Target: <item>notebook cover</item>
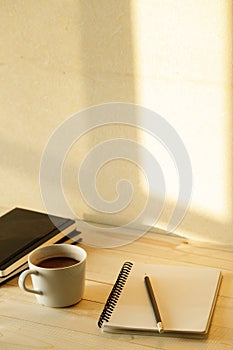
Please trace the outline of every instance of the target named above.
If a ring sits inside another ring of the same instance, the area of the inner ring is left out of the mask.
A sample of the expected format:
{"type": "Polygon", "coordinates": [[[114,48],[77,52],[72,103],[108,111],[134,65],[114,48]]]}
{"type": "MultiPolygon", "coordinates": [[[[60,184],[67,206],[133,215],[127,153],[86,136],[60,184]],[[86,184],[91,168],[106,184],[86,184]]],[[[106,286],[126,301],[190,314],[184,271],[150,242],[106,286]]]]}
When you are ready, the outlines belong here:
{"type": "Polygon", "coordinates": [[[70,219],[52,216],[54,222],[50,221],[50,216],[46,214],[30,210],[19,208],[14,208],[0,218],[0,270],[4,270],[20,258],[26,255],[33,249],[47,241],[49,239],[58,234],[66,228],[74,224],[74,221],[70,219]]]}

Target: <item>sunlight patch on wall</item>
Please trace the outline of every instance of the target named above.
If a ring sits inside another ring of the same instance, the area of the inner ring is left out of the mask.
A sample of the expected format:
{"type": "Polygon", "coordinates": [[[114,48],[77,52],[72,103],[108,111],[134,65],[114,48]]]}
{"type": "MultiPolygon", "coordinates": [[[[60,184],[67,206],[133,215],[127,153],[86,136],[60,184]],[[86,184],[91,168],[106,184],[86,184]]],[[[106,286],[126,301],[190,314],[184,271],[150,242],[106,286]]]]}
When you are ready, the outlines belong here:
{"type": "MultiPolygon", "coordinates": [[[[203,216],[207,219],[232,225],[232,65],[232,2],[226,1],[158,1],[136,1],[132,3],[132,13],[134,17],[134,29],[135,77],[136,94],[138,103],[153,110],[167,120],[176,130],[185,144],[191,160],[193,171],[193,188],[192,199],[188,214],[181,226],[192,226],[192,217],[203,216]]],[[[154,154],[157,160],[163,165],[164,173],[168,185],[167,190],[167,203],[169,207],[176,202],[177,178],[174,174],[174,167],[169,160],[163,164],[164,154],[148,135],[143,135],[142,140],[154,154]]],[[[167,209],[162,217],[162,221],[166,221],[171,210],[167,209]]]]}

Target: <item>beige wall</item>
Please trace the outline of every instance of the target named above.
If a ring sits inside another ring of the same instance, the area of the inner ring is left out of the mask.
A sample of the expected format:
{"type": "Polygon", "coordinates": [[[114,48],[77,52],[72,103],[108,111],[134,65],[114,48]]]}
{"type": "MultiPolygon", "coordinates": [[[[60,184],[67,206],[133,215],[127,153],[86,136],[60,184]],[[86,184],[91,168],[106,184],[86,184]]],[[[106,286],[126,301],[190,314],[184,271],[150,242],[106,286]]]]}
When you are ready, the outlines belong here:
{"type": "MultiPolygon", "coordinates": [[[[40,195],[39,180],[40,161],[45,146],[54,130],[71,115],[87,107],[102,103],[116,101],[136,103],[149,108],[163,116],[179,133],[187,148],[192,164],[194,180],[191,204],[183,221],[176,232],[183,235],[206,240],[233,243],[232,216],[233,202],[232,150],[232,0],[179,0],[139,0],[129,1],[97,0],[93,1],[51,0],[6,0],[0,3],[0,120],[1,124],[0,177],[1,206],[21,206],[42,209],[43,205],[40,195]]],[[[127,209],[116,215],[103,215],[89,208],[85,203],[75,185],[74,173],[69,165],[76,171],[86,153],[96,144],[112,137],[122,137],[136,140],[151,149],[156,149],[155,155],[164,170],[168,195],[165,209],[158,224],[161,229],[165,226],[175,202],[178,188],[176,172],[170,158],[151,136],[143,132],[121,126],[100,129],[84,136],[70,152],[64,171],[64,186],[70,203],[80,217],[102,222],[123,224],[141,210],[146,200],[146,182],[140,170],[131,163],[122,160],[104,167],[97,180],[97,187],[105,199],[110,200],[115,196],[114,185],[123,176],[130,179],[135,186],[133,201],[127,209]]]]}

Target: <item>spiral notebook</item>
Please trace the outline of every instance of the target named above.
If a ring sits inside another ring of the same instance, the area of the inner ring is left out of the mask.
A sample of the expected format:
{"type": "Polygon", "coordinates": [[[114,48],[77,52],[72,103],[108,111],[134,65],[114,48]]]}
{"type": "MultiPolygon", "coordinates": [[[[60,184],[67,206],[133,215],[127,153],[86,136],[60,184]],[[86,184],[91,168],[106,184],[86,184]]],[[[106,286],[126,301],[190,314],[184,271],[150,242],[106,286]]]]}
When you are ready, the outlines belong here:
{"type": "Polygon", "coordinates": [[[98,325],[104,332],[123,333],[155,334],[165,336],[170,335],[174,336],[203,337],[207,336],[209,329],[222,277],[220,269],[167,265],[155,265],[129,262],[125,262],[122,267],[101,314],[99,318],[98,325]],[[144,282],[144,275],[150,276],[164,327],[164,333],[160,334],[156,326],[155,317],[153,311],[144,282]]]}

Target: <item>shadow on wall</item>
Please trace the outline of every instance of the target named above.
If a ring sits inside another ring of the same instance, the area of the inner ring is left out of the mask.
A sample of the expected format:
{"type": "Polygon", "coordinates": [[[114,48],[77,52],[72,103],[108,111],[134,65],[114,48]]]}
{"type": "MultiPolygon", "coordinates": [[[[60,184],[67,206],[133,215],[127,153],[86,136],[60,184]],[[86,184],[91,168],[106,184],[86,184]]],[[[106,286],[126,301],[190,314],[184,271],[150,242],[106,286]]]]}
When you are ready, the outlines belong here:
{"type": "MultiPolygon", "coordinates": [[[[135,65],[135,49],[134,45],[135,41],[134,25],[131,10],[132,5],[129,1],[111,2],[101,1],[93,4],[90,9],[88,4],[84,3],[80,4],[80,15],[83,19],[83,32],[81,33],[82,51],[82,71],[85,78],[85,87],[86,91],[84,98],[88,106],[112,101],[137,103],[137,95],[138,87],[134,84],[140,84],[140,80],[137,75],[135,65]]],[[[185,218],[181,225],[181,231],[178,227],[177,233],[186,235],[193,238],[223,242],[233,243],[232,216],[227,219],[207,213],[203,214],[196,208],[192,207],[192,209],[187,211],[185,218]]],[[[225,171],[227,178],[222,181],[227,181],[227,188],[231,190],[227,193],[228,200],[227,207],[228,212],[233,213],[233,186],[232,139],[226,134],[227,163],[227,169],[225,171]]],[[[87,209],[84,214],[85,218],[91,221],[120,224],[125,224],[125,219],[122,213],[118,216],[104,215],[87,209]]],[[[173,201],[168,198],[165,209],[170,215],[175,205],[173,201]]],[[[136,140],[140,140],[140,134],[136,130],[131,136],[136,140]]],[[[87,148],[93,147],[93,139],[91,135],[89,141],[87,139],[87,148]]],[[[108,139],[108,131],[103,131],[101,140],[108,139]]],[[[230,132],[233,130],[232,117],[228,122],[230,132]]],[[[113,132],[114,137],[117,137],[118,133],[117,128],[113,132]]],[[[227,18],[228,22],[232,28],[232,19],[227,18]]],[[[139,185],[141,177],[138,175],[137,180],[139,185]]],[[[141,198],[144,200],[145,193],[141,193],[141,198]]],[[[232,56],[232,49],[231,47],[228,54],[232,56]]],[[[226,101],[227,104],[232,106],[232,102],[226,101]]],[[[161,226],[166,227],[166,223],[163,222],[161,226]]],[[[121,171],[116,167],[113,171],[121,171]]],[[[155,202],[159,199],[155,196],[154,200],[155,202]]],[[[231,27],[228,32],[233,32],[231,27]]],[[[120,131],[120,137],[124,136],[120,131]]],[[[232,13],[228,15],[232,17],[232,13]]]]}
{"type": "MultiPolygon", "coordinates": [[[[82,106],[88,107],[109,102],[121,102],[138,103],[137,92],[140,81],[135,68],[135,48],[134,43],[136,39],[134,33],[134,25],[132,13],[132,1],[98,0],[100,1],[73,1],[72,5],[75,13],[72,20],[76,21],[76,15],[78,24],[73,27],[77,32],[78,39],[77,58],[78,72],[75,78],[70,75],[68,87],[77,84],[82,88],[82,94],[76,98],[82,100],[82,106]],[[79,72],[80,80],[77,76],[79,72]]],[[[113,127],[99,128],[84,136],[81,145],[77,143],[78,148],[74,154],[74,158],[69,162],[65,176],[64,183],[67,187],[68,197],[73,195],[73,189],[77,184],[76,173],[86,153],[98,144],[106,140],[117,137],[140,141],[140,134],[136,128],[127,127],[125,128],[120,125],[114,125],[113,127]]],[[[233,242],[232,231],[232,218],[228,223],[212,216],[204,216],[196,209],[188,212],[181,226],[183,233],[201,239],[206,237],[210,238],[212,233],[214,238],[221,242],[222,236],[227,230],[229,241],[233,242]]],[[[15,164],[15,143],[7,139],[2,139],[6,156],[1,166],[13,167],[16,174],[23,174],[24,180],[33,177],[33,181],[38,186],[38,178],[39,164],[34,161],[40,158],[40,148],[28,146],[24,143],[17,145],[17,154],[24,154],[24,162],[18,157],[15,164]],[[12,157],[12,162],[7,160],[12,157]],[[32,163],[34,171],[32,173],[32,163]]],[[[120,180],[122,174],[126,175],[132,175],[137,191],[135,201],[139,203],[146,201],[146,194],[142,191],[141,182],[141,177],[138,170],[133,169],[131,165],[127,167],[124,162],[118,161],[113,168],[107,166],[112,164],[107,164],[105,174],[110,178],[120,180]]],[[[105,215],[94,211],[85,204],[78,193],[72,203],[78,211],[82,211],[85,219],[100,222],[120,224],[124,224],[128,214],[124,216],[122,211],[119,216],[105,215]]],[[[228,185],[229,211],[233,212],[233,162],[232,157],[233,139],[228,135],[229,144],[227,144],[227,162],[228,185]]],[[[104,197],[110,200],[109,194],[110,184],[106,187],[105,180],[99,182],[104,197]]],[[[168,199],[167,204],[167,211],[171,212],[175,203],[168,199]]],[[[232,117],[229,121],[229,134],[233,131],[232,117]]],[[[129,209],[131,214],[135,211],[134,203],[129,209]]],[[[41,100],[41,109],[43,106],[44,100],[41,100]]],[[[71,49],[68,43],[67,50],[71,49]]],[[[228,30],[233,32],[233,27],[228,30]]],[[[229,23],[232,27],[232,19],[229,23]]],[[[25,106],[28,100],[25,98],[25,106]]],[[[154,197],[155,202],[159,199],[154,197]]],[[[60,2],[60,12],[62,6],[60,2]]],[[[58,97],[60,92],[58,87],[58,97]]],[[[63,5],[66,6],[66,0],[63,5]]],[[[230,51],[232,56],[232,47],[230,51]]]]}
{"type": "Polygon", "coordinates": [[[101,0],[89,2],[82,1],[78,2],[77,7],[78,20],[83,24],[80,27],[80,50],[79,54],[81,57],[82,67],[81,67],[84,80],[84,93],[83,97],[86,102],[86,106],[91,106],[102,103],[111,102],[135,102],[134,69],[134,47],[133,26],[131,12],[131,0],[118,1],[110,0],[112,1],[101,0]]]}

